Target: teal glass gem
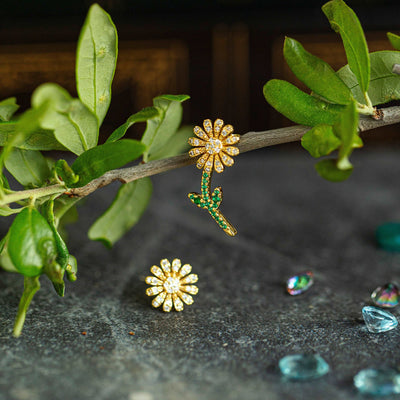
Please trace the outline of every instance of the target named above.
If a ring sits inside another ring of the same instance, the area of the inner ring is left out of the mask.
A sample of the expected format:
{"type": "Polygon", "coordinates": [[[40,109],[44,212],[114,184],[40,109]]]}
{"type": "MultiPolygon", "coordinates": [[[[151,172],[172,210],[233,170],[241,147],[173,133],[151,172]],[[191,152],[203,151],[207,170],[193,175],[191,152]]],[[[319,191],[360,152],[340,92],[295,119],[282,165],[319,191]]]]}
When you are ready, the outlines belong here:
{"type": "Polygon", "coordinates": [[[324,359],[320,356],[316,354],[298,354],[294,355],[289,355],[282,358],[279,362],[279,367],[283,375],[288,378],[294,380],[305,380],[318,378],[324,375],[329,372],[329,366],[324,359]]]}
{"type": "Polygon", "coordinates": [[[391,308],[395,307],[399,304],[400,298],[400,288],[394,283],[388,283],[375,289],[371,295],[371,298],[375,305],[380,307],[391,308]]]}
{"type": "Polygon", "coordinates": [[[380,333],[388,331],[393,329],[398,326],[398,322],[395,316],[389,312],[372,306],[365,306],[362,310],[362,314],[366,325],[369,332],[374,333],[380,333]]]}
{"type": "Polygon", "coordinates": [[[375,234],[378,245],[382,248],[389,251],[400,251],[400,222],[390,222],[381,225],[377,228],[375,234]]]}
{"type": "Polygon", "coordinates": [[[354,384],[360,393],[375,396],[382,396],[400,393],[400,373],[396,370],[391,368],[371,369],[363,369],[354,376],[354,384]]]}
{"type": "Polygon", "coordinates": [[[314,281],[313,277],[313,273],[309,271],[306,272],[299,275],[293,276],[288,279],[286,283],[286,287],[287,291],[290,295],[298,295],[304,292],[310,288],[313,285],[314,281]]]}

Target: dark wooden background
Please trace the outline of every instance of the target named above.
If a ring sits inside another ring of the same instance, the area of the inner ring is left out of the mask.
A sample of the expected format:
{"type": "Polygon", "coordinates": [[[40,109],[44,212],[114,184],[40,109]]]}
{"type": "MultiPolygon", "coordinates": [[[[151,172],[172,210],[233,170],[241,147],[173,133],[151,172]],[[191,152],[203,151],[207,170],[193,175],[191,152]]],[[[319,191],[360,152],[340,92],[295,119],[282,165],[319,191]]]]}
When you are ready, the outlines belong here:
{"type": "MultiPolygon", "coordinates": [[[[325,1],[299,1],[223,0],[218,1],[107,0],[98,2],[111,14],[119,33],[119,59],[113,90],[113,102],[105,121],[102,134],[107,135],[131,114],[150,104],[153,97],[163,93],[186,93],[191,95],[191,100],[185,104],[184,122],[199,123],[205,118],[220,117],[233,124],[239,134],[251,130],[261,130],[287,125],[289,122],[272,110],[263,97],[262,87],[271,77],[287,79],[298,84],[283,60],[282,47],[284,36],[289,35],[301,41],[307,50],[321,57],[336,69],[345,64],[345,56],[339,36],[332,32],[320,8],[325,1]]],[[[75,95],[75,73],[74,69],[76,44],[90,1],[7,1],[2,1],[0,19],[0,98],[15,95],[24,108],[28,106],[31,93],[39,84],[50,81],[59,83],[75,95]]],[[[366,32],[371,51],[391,48],[386,38],[386,31],[400,32],[400,5],[398,1],[359,1],[347,1],[357,13],[366,32]]],[[[379,141],[386,143],[396,141],[398,128],[387,128],[379,136],[379,141]]],[[[137,134],[144,128],[136,127],[137,134]]]]}

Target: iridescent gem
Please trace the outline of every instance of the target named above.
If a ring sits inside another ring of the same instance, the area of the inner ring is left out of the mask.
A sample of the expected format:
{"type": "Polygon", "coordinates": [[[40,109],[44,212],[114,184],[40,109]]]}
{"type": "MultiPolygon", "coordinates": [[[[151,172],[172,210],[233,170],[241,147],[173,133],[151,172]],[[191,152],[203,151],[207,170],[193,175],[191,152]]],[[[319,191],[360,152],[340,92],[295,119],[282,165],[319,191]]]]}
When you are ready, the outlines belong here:
{"type": "Polygon", "coordinates": [[[318,378],[324,375],[329,372],[329,366],[324,359],[320,356],[316,354],[298,354],[294,355],[290,355],[283,358],[279,361],[279,367],[283,375],[290,379],[297,380],[304,380],[318,378]]]}
{"type": "Polygon", "coordinates": [[[313,274],[312,272],[308,271],[299,275],[293,276],[288,279],[286,283],[286,287],[287,291],[290,295],[297,295],[302,293],[309,289],[313,284],[314,283],[313,274]]]}
{"type": "Polygon", "coordinates": [[[390,308],[394,307],[398,305],[400,300],[400,290],[398,286],[394,283],[388,283],[384,285],[375,289],[371,295],[371,298],[375,305],[382,307],[390,308]]]}
{"type": "Polygon", "coordinates": [[[380,333],[388,331],[394,329],[398,324],[396,317],[389,312],[380,309],[376,307],[370,306],[365,306],[362,310],[362,314],[366,325],[369,332],[374,333],[380,333]]]}
{"type": "Polygon", "coordinates": [[[390,251],[400,251],[400,223],[393,222],[389,222],[382,225],[377,228],[375,234],[378,245],[384,249],[390,251]]]}
{"type": "Polygon", "coordinates": [[[392,368],[376,369],[363,369],[355,375],[354,380],[354,384],[361,393],[371,395],[378,395],[383,396],[391,394],[395,394],[400,393],[400,377],[399,372],[392,368]]]}

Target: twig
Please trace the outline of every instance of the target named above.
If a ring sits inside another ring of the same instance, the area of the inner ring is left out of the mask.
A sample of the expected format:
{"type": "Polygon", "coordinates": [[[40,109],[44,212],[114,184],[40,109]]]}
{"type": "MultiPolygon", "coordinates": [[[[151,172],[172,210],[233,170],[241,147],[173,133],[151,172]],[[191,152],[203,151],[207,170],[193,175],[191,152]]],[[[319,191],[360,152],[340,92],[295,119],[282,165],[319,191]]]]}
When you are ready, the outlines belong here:
{"type": "MultiPolygon", "coordinates": [[[[196,159],[190,157],[186,154],[178,156],[157,160],[127,168],[118,169],[109,171],[99,178],[93,180],[83,187],[75,188],[69,190],[68,195],[79,197],[84,197],[90,194],[96,190],[117,180],[123,183],[127,183],[142,178],[154,175],[196,163],[196,159]]],[[[260,132],[249,132],[243,135],[238,147],[242,153],[266,147],[290,142],[299,141],[302,137],[310,128],[305,126],[298,125],[290,127],[271,130],[260,132]]],[[[379,120],[374,119],[366,116],[360,116],[360,120],[359,127],[361,132],[378,128],[383,126],[395,124],[400,122],[400,106],[381,109],[379,115],[379,120]]],[[[54,194],[61,194],[65,192],[65,188],[61,185],[53,185],[48,187],[16,192],[5,196],[0,201],[0,207],[16,201],[26,199],[33,196],[37,198],[54,194]]]]}

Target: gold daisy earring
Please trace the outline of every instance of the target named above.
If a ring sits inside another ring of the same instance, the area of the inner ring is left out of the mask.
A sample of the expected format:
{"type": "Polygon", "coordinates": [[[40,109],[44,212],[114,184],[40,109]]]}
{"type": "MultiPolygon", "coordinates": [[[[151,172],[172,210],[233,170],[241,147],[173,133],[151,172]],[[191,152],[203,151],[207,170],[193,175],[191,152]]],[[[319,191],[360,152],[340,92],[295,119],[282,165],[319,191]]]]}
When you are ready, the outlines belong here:
{"type": "Polygon", "coordinates": [[[211,180],[213,169],[218,173],[223,173],[224,167],[230,167],[235,163],[231,156],[235,156],[239,154],[239,149],[233,145],[238,143],[241,135],[233,134],[233,126],[224,124],[223,120],[219,119],[215,120],[214,126],[209,118],[203,121],[204,130],[198,126],[194,126],[194,134],[198,137],[193,137],[188,140],[189,144],[194,146],[189,152],[189,157],[195,157],[200,156],[196,164],[197,168],[203,169],[201,184],[201,194],[192,192],[188,194],[189,199],[200,208],[206,209],[221,228],[230,236],[235,236],[237,231],[220,211],[219,207],[222,201],[222,187],[217,187],[211,193],[211,180]]]}

